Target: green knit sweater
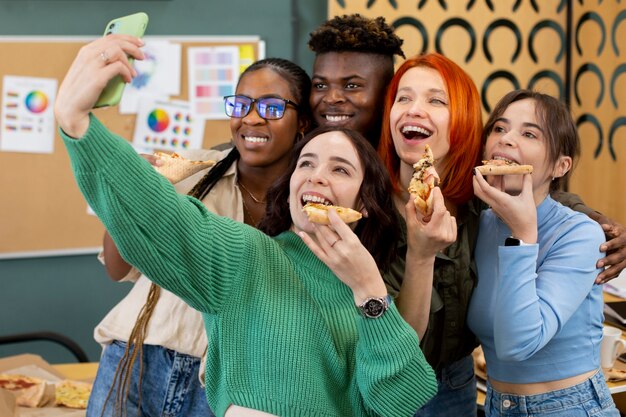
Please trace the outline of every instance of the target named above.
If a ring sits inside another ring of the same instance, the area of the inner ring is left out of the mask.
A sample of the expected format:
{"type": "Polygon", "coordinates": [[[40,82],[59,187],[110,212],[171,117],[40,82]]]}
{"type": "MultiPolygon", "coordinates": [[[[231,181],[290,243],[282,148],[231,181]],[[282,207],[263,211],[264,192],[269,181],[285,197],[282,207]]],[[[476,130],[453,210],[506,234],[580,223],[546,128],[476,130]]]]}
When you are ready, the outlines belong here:
{"type": "Polygon", "coordinates": [[[362,318],[354,305],[352,291],[290,231],[272,238],[251,227],[211,213],[196,199],[181,195],[122,139],[110,133],[92,116],[90,127],[83,139],[75,140],[63,135],[79,187],[112,236],[123,257],[156,283],[177,295],[203,314],[209,342],[206,369],[206,391],[209,404],[216,415],[223,415],[231,403],[283,416],[410,416],[437,392],[435,376],[420,350],[417,336],[393,306],[379,319],[362,318]]]}

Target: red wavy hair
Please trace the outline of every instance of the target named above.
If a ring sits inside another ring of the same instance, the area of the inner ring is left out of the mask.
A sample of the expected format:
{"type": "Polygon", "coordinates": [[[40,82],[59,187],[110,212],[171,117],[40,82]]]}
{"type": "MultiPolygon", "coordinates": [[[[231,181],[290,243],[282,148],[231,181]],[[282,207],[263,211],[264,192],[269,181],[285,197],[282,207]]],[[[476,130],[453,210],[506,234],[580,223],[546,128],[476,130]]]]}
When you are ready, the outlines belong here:
{"type": "Polygon", "coordinates": [[[441,180],[440,186],[445,199],[457,205],[464,204],[473,197],[472,168],[480,163],[482,151],[482,115],[479,94],[474,82],[457,64],[442,55],[435,53],[430,53],[409,58],[399,67],[389,85],[385,98],[382,128],[378,151],[390,174],[395,192],[399,193],[407,184],[399,184],[400,160],[393,143],[390,124],[390,112],[395,100],[401,78],[410,69],[416,67],[427,67],[436,70],[441,76],[448,92],[450,117],[449,126],[449,150],[443,161],[443,172],[439,172],[441,180]]]}

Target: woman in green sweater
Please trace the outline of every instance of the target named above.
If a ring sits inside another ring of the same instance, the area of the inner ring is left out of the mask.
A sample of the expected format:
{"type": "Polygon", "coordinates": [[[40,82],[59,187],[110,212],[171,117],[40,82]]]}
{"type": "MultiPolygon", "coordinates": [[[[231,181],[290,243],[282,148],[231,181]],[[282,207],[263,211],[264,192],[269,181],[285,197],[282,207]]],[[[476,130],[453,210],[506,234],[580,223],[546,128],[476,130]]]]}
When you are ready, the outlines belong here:
{"type": "MultiPolygon", "coordinates": [[[[371,146],[357,133],[346,130],[316,130],[297,145],[287,174],[268,194],[271,215],[259,226],[273,237],[251,227],[211,213],[197,199],[181,195],[122,139],[106,130],[89,112],[108,79],[119,74],[126,78],[133,74],[124,56],[141,57],[141,40],[117,34],[96,41],[81,50],[59,90],[55,111],[78,183],[89,204],[102,220],[124,258],[159,285],[181,297],[194,308],[202,312],[210,344],[207,351],[206,388],[208,402],[217,415],[248,416],[258,411],[283,416],[410,416],[436,392],[435,376],[420,350],[417,335],[401,317],[388,295],[378,268],[385,268],[394,255],[392,244],[399,231],[393,213],[389,177],[371,146]],[[351,229],[330,209],[330,225],[313,225],[301,208],[308,200],[355,208],[366,215],[351,229]],[[102,51],[118,60],[105,62],[100,59],[102,51]],[[81,68],[91,66],[89,79],[83,79],[81,68]]],[[[450,230],[442,226],[442,236],[450,230]]]]}

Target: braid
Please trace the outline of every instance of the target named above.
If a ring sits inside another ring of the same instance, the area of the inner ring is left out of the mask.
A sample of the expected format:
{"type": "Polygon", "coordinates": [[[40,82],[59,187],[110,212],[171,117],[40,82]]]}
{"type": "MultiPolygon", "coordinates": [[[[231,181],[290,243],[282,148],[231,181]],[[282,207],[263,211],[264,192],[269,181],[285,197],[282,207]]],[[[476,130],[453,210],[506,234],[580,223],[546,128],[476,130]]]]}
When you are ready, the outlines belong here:
{"type": "MultiPolygon", "coordinates": [[[[161,289],[152,282],[146,302],[140,311],[130,335],[124,353],[117,366],[114,377],[104,403],[100,416],[103,417],[108,402],[114,389],[116,390],[115,398],[114,415],[120,417],[127,417],[127,402],[129,394],[132,370],[138,355],[140,365],[138,386],[141,388],[143,372],[143,344],[146,334],[146,330],[153,311],[160,297],[161,289]]],[[[141,405],[142,394],[141,389],[139,389],[138,405],[141,405]]]]}
{"type": "Polygon", "coordinates": [[[396,55],[406,58],[401,48],[403,41],[394,32],[394,28],[385,22],[385,18],[380,16],[372,19],[357,14],[336,16],[323,24],[310,34],[308,46],[317,55],[330,52],[360,52],[384,55],[392,58],[396,55]]]}
{"type": "Polygon", "coordinates": [[[223,176],[233,163],[239,159],[240,155],[237,148],[233,147],[229,153],[212,168],[208,171],[206,175],[200,179],[193,188],[187,194],[200,200],[203,200],[215,185],[223,176]]]}

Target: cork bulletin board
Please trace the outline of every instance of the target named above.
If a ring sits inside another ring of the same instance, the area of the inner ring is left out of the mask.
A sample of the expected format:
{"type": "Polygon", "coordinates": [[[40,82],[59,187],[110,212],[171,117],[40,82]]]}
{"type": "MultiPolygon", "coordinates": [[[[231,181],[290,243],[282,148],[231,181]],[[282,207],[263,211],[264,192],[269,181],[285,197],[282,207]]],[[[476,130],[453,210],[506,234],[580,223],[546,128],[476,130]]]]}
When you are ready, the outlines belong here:
{"type": "MultiPolygon", "coordinates": [[[[54,152],[49,154],[10,152],[0,152],[0,258],[93,252],[101,245],[104,229],[98,218],[87,213],[87,206],[73,178],[67,153],[57,132],[54,141],[54,152]]],[[[56,78],[59,85],[80,47],[91,40],[87,38],[59,37],[53,39],[38,37],[0,38],[0,76],[8,75],[34,77],[56,78]]],[[[255,60],[265,55],[264,44],[258,37],[251,36],[239,37],[202,37],[198,36],[170,37],[145,37],[181,43],[181,95],[171,99],[187,100],[188,91],[187,68],[187,48],[197,46],[252,45],[255,60]]],[[[133,135],[136,115],[119,114],[117,107],[96,109],[93,113],[112,131],[130,141],[133,135]]],[[[231,136],[227,120],[206,120],[203,147],[208,148],[228,140],[231,136]]]]}

